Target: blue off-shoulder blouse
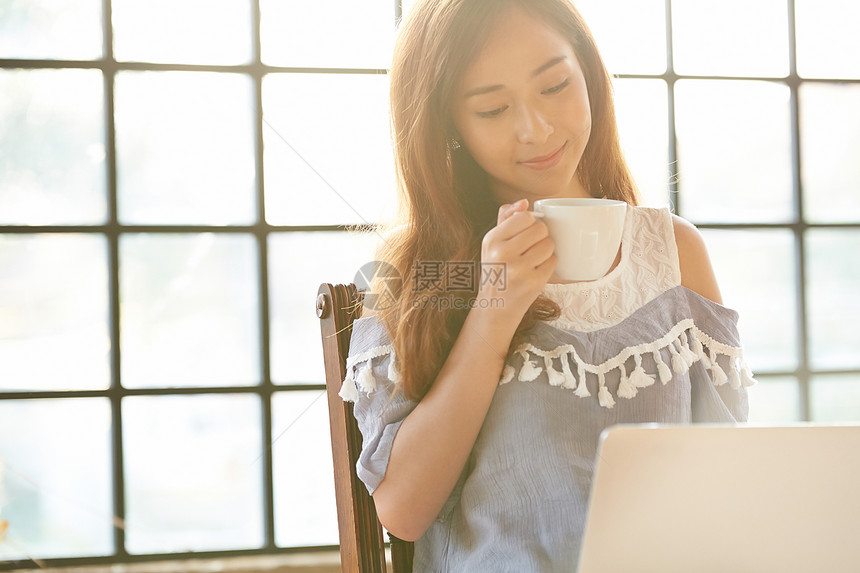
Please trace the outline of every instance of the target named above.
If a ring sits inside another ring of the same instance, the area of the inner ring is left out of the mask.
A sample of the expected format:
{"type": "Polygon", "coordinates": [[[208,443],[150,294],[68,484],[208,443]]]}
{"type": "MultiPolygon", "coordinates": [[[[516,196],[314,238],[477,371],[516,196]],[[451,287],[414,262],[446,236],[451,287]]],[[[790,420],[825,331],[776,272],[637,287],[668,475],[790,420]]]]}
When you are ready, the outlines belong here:
{"type": "MultiPolygon", "coordinates": [[[[604,429],[616,423],[744,423],[748,417],[747,388],[755,383],[744,360],[735,311],[707,299],[679,284],[673,237],[664,233],[670,270],[644,303],[622,316],[591,329],[577,329],[565,320],[535,324],[507,361],[485,419],[460,478],[433,524],[415,544],[414,572],[570,572],[576,569],[584,529],[599,437],[604,429]]],[[[375,316],[355,320],[341,397],[354,403],[354,412],[364,440],[356,472],[371,494],[383,479],[397,430],[417,404],[405,398],[398,384],[397,361],[385,329],[375,316]]],[[[637,238],[626,234],[627,251],[620,271],[594,288],[609,288],[627,272],[642,274],[646,266],[660,276],[659,268],[635,263],[637,238]]],[[[668,212],[631,210],[634,217],[646,218],[665,231],[668,212]]]]}

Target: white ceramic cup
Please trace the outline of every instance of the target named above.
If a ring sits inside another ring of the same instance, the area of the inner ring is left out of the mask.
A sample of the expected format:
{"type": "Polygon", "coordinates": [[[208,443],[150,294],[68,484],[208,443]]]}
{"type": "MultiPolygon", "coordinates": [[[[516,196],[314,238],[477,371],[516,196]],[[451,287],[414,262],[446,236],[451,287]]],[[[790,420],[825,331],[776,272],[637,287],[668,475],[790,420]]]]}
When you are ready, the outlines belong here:
{"type": "Polygon", "coordinates": [[[590,198],[555,198],[534,201],[534,214],[543,219],[555,244],[555,253],[557,257],[556,276],[564,280],[575,281],[591,281],[602,277],[608,272],[616,258],[621,242],[627,209],[627,205],[624,201],[590,198]]]}

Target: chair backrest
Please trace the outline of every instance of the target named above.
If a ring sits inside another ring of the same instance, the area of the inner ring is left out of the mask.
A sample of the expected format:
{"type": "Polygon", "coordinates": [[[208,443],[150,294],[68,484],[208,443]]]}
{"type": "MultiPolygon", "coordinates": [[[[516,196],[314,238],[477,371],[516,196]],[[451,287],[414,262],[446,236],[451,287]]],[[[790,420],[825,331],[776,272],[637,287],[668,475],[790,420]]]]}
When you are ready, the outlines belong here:
{"type": "MultiPolygon", "coordinates": [[[[364,291],[358,291],[354,284],[338,284],[322,283],[319,288],[316,304],[317,315],[320,319],[330,422],[342,569],[343,573],[386,573],[386,565],[382,527],[378,519],[373,500],[356,474],[356,463],[361,450],[362,438],[353,414],[353,403],[343,401],[339,394],[346,373],[345,369],[354,319],[360,315],[364,291]]],[[[393,573],[412,573],[413,543],[400,540],[390,534],[393,573]]]]}

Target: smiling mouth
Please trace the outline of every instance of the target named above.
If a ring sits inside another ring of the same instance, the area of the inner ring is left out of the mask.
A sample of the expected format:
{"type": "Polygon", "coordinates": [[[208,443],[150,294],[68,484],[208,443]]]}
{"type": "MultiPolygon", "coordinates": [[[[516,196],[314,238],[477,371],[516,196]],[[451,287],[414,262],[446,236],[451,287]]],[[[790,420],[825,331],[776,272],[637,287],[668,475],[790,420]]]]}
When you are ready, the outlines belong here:
{"type": "Polygon", "coordinates": [[[528,161],[517,162],[521,165],[538,170],[546,170],[555,165],[561,157],[571,145],[575,144],[585,136],[590,133],[591,125],[588,125],[577,137],[572,140],[565,141],[561,148],[547,156],[529,159],[528,161]]]}
{"type": "Polygon", "coordinates": [[[540,163],[545,162],[555,157],[559,152],[563,150],[567,143],[566,141],[565,144],[560,147],[550,154],[542,157],[538,157],[532,158],[528,160],[520,162],[521,163],[540,163]]]}
{"type": "Polygon", "coordinates": [[[568,146],[567,140],[561,147],[549,155],[530,159],[530,160],[519,162],[521,165],[535,169],[545,169],[554,165],[555,165],[568,146]]]}

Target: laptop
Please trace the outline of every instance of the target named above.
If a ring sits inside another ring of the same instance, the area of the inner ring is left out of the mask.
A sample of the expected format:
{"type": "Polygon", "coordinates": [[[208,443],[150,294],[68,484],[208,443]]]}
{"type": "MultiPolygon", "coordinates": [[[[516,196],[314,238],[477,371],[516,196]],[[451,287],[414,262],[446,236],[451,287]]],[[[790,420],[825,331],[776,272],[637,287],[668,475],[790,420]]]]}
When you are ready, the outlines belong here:
{"type": "Polygon", "coordinates": [[[860,425],[827,426],[810,424],[775,427],[744,425],[689,425],[625,424],[608,427],[601,435],[585,533],[579,560],[579,573],[743,573],[860,572],[860,425]]]}

